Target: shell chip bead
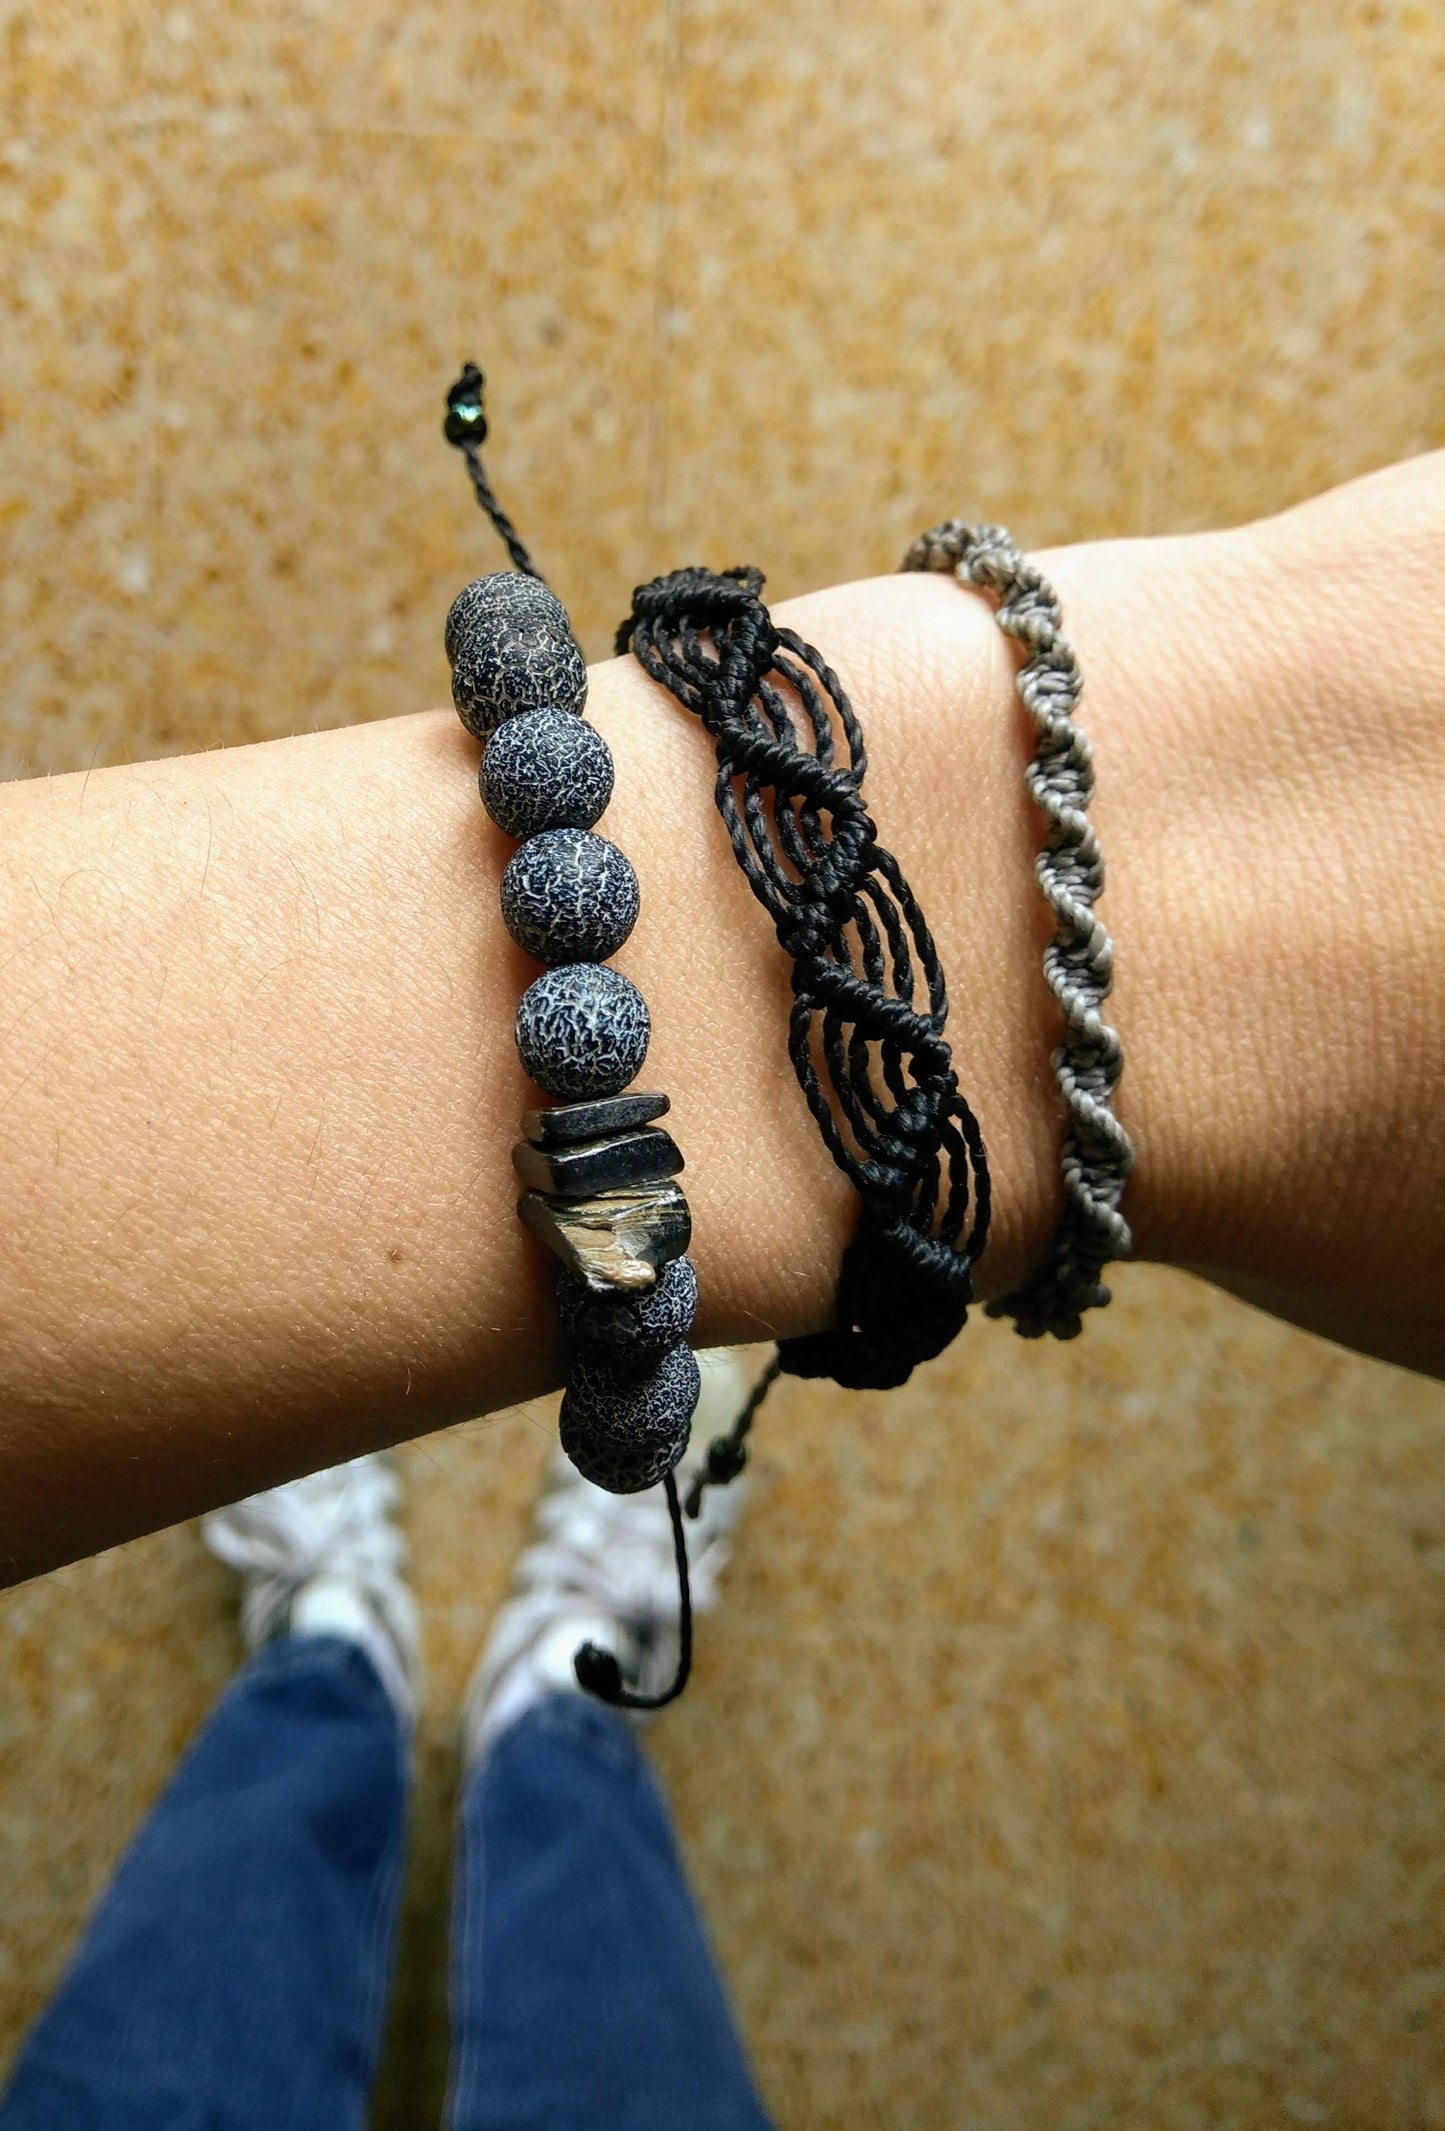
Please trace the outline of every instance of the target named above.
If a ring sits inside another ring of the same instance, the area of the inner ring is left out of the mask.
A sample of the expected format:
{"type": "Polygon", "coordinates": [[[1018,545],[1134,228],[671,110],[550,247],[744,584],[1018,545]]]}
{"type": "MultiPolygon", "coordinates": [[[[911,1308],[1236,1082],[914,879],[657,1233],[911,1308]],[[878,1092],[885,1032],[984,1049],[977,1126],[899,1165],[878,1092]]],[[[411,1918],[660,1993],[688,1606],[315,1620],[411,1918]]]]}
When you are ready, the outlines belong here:
{"type": "Polygon", "coordinates": [[[616,1190],[581,1199],[567,1199],[528,1190],[517,1203],[520,1217],[580,1283],[596,1296],[624,1298],[650,1294],[663,1267],[686,1252],[691,1240],[691,1215],[685,1196],[674,1182],[616,1190]]]}

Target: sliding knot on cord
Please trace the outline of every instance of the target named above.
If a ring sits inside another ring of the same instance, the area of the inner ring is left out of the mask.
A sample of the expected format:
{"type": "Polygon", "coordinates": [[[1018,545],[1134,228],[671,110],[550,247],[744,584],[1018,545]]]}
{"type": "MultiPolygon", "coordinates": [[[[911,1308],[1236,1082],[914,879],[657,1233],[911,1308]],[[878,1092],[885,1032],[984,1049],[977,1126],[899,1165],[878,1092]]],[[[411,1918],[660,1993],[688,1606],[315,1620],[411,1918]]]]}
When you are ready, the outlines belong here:
{"type": "Polygon", "coordinates": [[[891,1389],[906,1381],[914,1365],[943,1351],[963,1328],[973,1294],[969,1267],[962,1257],[936,1236],[921,1235],[903,1219],[881,1226],[866,1215],[843,1259],[833,1331],[780,1342],[783,1371],[802,1377],[830,1376],[849,1389],[891,1389]],[[850,1337],[840,1341],[837,1328],[850,1325],[850,1337]]]}
{"type": "MultiPolygon", "coordinates": [[[[802,1091],[832,1157],[859,1194],[862,1216],[842,1268],[833,1326],[828,1331],[781,1343],[778,1365],[792,1375],[829,1376],[849,1388],[891,1388],[943,1349],[962,1327],[972,1295],[972,1269],[986,1241],[990,1207],[988,1167],[978,1123],[960,1091],[943,1031],[948,1008],[944,976],[925,919],[897,861],[881,844],[861,793],[867,757],[860,726],[841,683],[813,647],[774,623],[761,599],[762,573],[688,568],[639,588],[616,642],[707,727],[719,760],[715,799],[742,871],[794,966],[788,1050],[802,1091]]],[[[742,1442],[737,1430],[714,1447],[725,1466],[742,1442]]]]}
{"type": "Polygon", "coordinates": [[[481,460],[480,450],[489,432],[484,410],[484,375],[475,363],[467,362],[448,392],[443,431],[446,441],[462,452],[477,501],[507,549],[510,561],[519,572],[541,580],[541,574],[492,489],[481,460]]]}

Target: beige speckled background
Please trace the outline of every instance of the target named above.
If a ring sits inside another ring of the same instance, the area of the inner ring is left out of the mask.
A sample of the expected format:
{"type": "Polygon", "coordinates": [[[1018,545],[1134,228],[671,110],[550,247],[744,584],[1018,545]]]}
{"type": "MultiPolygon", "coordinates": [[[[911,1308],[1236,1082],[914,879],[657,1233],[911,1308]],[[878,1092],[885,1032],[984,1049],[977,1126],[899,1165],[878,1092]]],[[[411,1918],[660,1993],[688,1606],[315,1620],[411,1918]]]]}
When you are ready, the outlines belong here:
{"type": "MultiPolygon", "coordinates": [[[[1007,520],[1030,542],[1227,522],[1442,439],[1445,17],[1415,0],[774,0],[338,1],[1,0],[0,747],[10,772],[50,770],[402,711],[444,697],[438,617],[489,550],[436,430],[439,395],[464,352],[492,371],[493,471],[598,653],[636,578],[685,559],[762,561],[778,593],[890,565],[917,524],[951,509],[1007,520]]],[[[759,1494],[693,1696],[656,1741],[768,2095],[782,2126],[1020,2131],[1316,2125],[1394,2131],[1445,2125],[1444,1746],[1445,1392],[1287,1331],[1179,1277],[1138,1269],[1083,1343],[1043,1353],[988,1325],[892,1398],[786,1388],[764,1431],[759,1494]]],[[[184,1529],[68,1570],[0,1601],[0,2040],[11,2045],[50,1987],[112,1862],[237,1656],[225,1578],[184,1529]]],[[[548,1428],[541,1411],[472,1425],[407,1453],[432,1678],[403,1969],[379,2120],[390,2131],[434,2122],[445,2042],[441,1967],[451,1708],[519,1541],[548,1428]]]]}

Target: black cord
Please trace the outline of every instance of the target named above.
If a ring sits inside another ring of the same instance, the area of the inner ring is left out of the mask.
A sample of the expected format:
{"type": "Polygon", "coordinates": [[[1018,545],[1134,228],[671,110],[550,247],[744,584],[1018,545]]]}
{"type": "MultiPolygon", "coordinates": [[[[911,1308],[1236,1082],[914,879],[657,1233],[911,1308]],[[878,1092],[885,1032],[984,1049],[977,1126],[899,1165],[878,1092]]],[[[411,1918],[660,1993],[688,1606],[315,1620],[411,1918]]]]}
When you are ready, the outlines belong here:
{"type": "Polygon", "coordinates": [[[979,1124],[959,1088],[944,1030],[948,1006],[944,974],[924,916],[897,860],[881,845],[861,794],[867,755],[860,725],[842,685],[814,648],[773,622],[761,598],[762,573],[691,568],[639,587],[616,640],[713,735],[719,767],[714,796],[742,870],[794,965],[789,1052],[802,1091],[831,1155],[858,1192],[862,1216],[844,1259],[831,1329],[779,1344],[779,1371],[860,1388],[895,1387],[957,1336],[972,1298],[971,1270],[988,1238],[990,1176],[979,1124]]]}
{"type": "Polygon", "coordinates": [[[770,1361],[727,1434],[715,1437],[709,1445],[703,1469],[695,1475],[686,1500],[685,1509],[688,1519],[697,1520],[705,1491],[709,1485],[728,1485],[742,1473],[748,1461],[747,1439],[756,1416],[782,1371],[782,1356],[778,1352],[770,1361]]]}
{"type": "Polygon", "coordinates": [[[663,1708],[683,1694],[690,1675],[693,1652],[693,1622],[685,1531],[675,1475],[669,1472],[663,1484],[671,1523],[679,1585],[679,1661],[672,1684],[661,1694],[650,1696],[626,1689],[616,1654],[592,1642],[584,1643],[574,1655],[574,1672],[581,1688],[613,1707],[649,1711],[663,1708]]]}
{"type": "Polygon", "coordinates": [[[449,391],[443,432],[447,440],[463,454],[478,504],[488,516],[503,543],[516,570],[545,582],[496,497],[481,462],[480,448],[489,433],[484,411],[484,375],[474,363],[468,362],[449,391]]]}

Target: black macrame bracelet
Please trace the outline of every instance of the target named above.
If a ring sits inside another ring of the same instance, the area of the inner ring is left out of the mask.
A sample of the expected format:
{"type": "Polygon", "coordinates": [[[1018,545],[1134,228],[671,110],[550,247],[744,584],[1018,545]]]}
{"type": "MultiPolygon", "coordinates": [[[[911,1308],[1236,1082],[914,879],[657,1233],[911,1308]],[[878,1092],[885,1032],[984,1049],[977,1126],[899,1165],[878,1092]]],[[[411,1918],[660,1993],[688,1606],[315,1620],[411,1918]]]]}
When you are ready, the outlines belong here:
{"type": "Polygon", "coordinates": [[[620,849],[593,831],[611,796],[614,769],[606,741],[583,719],[587,672],[561,603],[545,585],[488,483],[479,456],[486,430],[480,370],[469,364],[449,393],[444,435],[465,454],[477,499],[505,543],[516,569],[477,579],[458,594],[445,623],[454,702],[464,727],[483,743],[479,789],[491,819],[518,843],[500,887],[503,917],[514,940],[544,966],[517,1009],[516,1041],[524,1069],[554,1104],[527,1112],[512,1159],[525,1188],[518,1213],[561,1262],[555,1285],[569,1363],[559,1426],[562,1446],[584,1477],[614,1493],[633,1493],[663,1483],[671,1522],[680,1591],[680,1656],[673,1684],[656,1696],[627,1689],[614,1653],[586,1643],[573,1660],[579,1684],[610,1704],[637,1709],[657,1709],[683,1692],[692,1662],[692,1621],[684,1524],[674,1470],[687,1447],[700,1389],[699,1367],[687,1341],[698,1299],[687,1202],[675,1180],[684,1160],[670,1134],[655,1122],[670,1109],[666,1095],[631,1091],[649,1048],[650,1023],[645,1001],[626,977],[605,965],[630,934],[640,909],[637,878],[620,849]]]}
{"type": "MultiPolygon", "coordinates": [[[[751,1418],[777,1371],[863,1388],[892,1388],[948,1345],[962,1327],[972,1298],[972,1269],[986,1242],[990,1208],[989,1171],[979,1124],[959,1088],[944,1030],[948,1007],[944,975],[924,916],[895,857],[881,845],[861,793],[867,755],[859,723],[842,685],[815,649],[769,616],[758,571],[691,568],[639,588],[616,640],[713,735],[719,766],[714,796],[740,867],[794,965],[788,1049],[798,1081],[830,1153],[859,1195],[860,1223],[844,1257],[832,1326],[825,1332],[781,1342],[777,1362],[731,1433],[711,1446],[705,1479],[723,1483],[741,1470],[751,1418]]],[[[687,1507],[696,1516],[704,1482],[694,1485],[687,1507]]]]}

